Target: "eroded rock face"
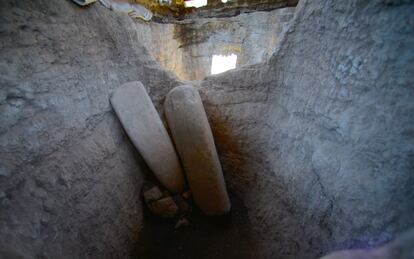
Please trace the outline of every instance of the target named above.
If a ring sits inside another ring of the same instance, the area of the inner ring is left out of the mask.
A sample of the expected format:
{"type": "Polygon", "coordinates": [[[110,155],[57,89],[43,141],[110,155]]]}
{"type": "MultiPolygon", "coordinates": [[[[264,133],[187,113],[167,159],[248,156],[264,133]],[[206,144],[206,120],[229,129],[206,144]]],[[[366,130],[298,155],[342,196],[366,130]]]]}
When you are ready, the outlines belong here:
{"type": "Polygon", "coordinates": [[[410,186],[414,185],[413,136],[409,133],[414,124],[412,113],[414,108],[413,97],[413,52],[414,32],[412,28],[414,4],[401,1],[385,2],[343,1],[301,1],[296,10],[294,23],[277,53],[265,64],[248,67],[216,77],[209,77],[201,83],[200,88],[219,151],[227,184],[244,198],[260,241],[260,258],[314,258],[326,252],[343,248],[370,247],[385,242],[414,224],[414,191],[410,186]]]}
{"type": "MultiPolygon", "coordinates": [[[[413,157],[413,85],[414,7],[410,1],[344,1],[302,0],[296,10],[294,22],[276,54],[267,62],[203,80],[198,86],[210,121],[229,190],[243,204],[233,209],[248,213],[231,228],[205,228],[203,249],[191,250],[193,258],[211,258],[211,251],[218,251],[226,241],[241,249],[221,250],[226,258],[314,258],[338,249],[372,247],[392,239],[394,235],[414,224],[413,157]]],[[[122,130],[109,104],[109,95],[124,82],[139,80],[147,87],[157,109],[162,113],[161,104],[168,91],[179,84],[174,76],[162,70],[140,43],[143,35],[141,29],[126,16],[116,14],[96,4],[84,10],[65,0],[1,1],[0,102],[1,115],[0,136],[0,241],[2,254],[52,258],[127,258],[137,239],[146,240],[140,234],[142,222],[139,192],[145,165],[122,130]]],[[[174,243],[162,251],[179,255],[174,243]]],[[[188,244],[195,247],[199,242],[194,237],[188,244]]]]}
{"type": "Polygon", "coordinates": [[[175,78],[160,68],[139,43],[138,36],[131,18],[110,11],[98,4],[83,9],[69,1],[54,0],[49,1],[1,1],[0,6],[0,43],[0,253],[0,257],[7,253],[28,258],[127,258],[142,226],[142,207],[139,194],[144,174],[147,170],[144,163],[124,132],[109,103],[109,95],[123,83],[139,80],[151,88],[151,97],[157,107],[168,91],[177,84],[175,78]]]}
{"type": "Polygon", "coordinates": [[[265,62],[274,53],[284,33],[288,28],[293,17],[294,7],[264,12],[257,12],[224,18],[201,18],[168,24],[160,23],[146,23],[137,21],[142,40],[147,48],[160,64],[177,74],[182,80],[200,80],[211,74],[212,55],[228,55],[233,54],[237,55],[237,67],[265,62]]]}
{"type": "Polygon", "coordinates": [[[245,13],[248,13],[260,11],[270,11],[281,8],[293,7],[297,5],[299,1],[297,0],[235,0],[231,0],[224,2],[220,0],[208,0],[207,6],[195,9],[191,12],[185,13],[176,19],[197,19],[201,17],[207,18],[222,17],[229,17],[245,13]]]}
{"type": "MultiPolygon", "coordinates": [[[[220,0],[211,0],[205,1],[206,5],[200,8],[191,8],[186,5],[184,0],[169,0],[163,1],[141,0],[132,0],[132,1],[140,4],[151,10],[156,16],[153,18],[158,21],[167,22],[175,22],[178,20],[191,19],[203,17],[229,17],[238,15],[244,13],[248,13],[258,11],[270,11],[285,7],[292,7],[297,5],[298,0],[251,0],[247,1],[243,0],[233,0],[224,2],[220,0]]],[[[115,0],[119,2],[124,2],[127,0],[115,0]]]]}

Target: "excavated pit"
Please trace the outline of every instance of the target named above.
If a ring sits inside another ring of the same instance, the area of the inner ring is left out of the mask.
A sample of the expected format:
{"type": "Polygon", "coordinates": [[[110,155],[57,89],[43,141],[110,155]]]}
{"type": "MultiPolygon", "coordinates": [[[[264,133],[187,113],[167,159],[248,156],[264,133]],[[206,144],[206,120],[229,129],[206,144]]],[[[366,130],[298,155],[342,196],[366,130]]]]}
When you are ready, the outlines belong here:
{"type": "Polygon", "coordinates": [[[414,119],[413,87],[414,61],[414,4],[410,1],[353,1],[301,0],[297,6],[295,1],[275,1],[274,5],[287,8],[267,10],[261,1],[255,1],[261,11],[223,17],[220,13],[221,4],[210,14],[206,8],[184,20],[167,23],[134,21],[125,14],[110,11],[98,3],[82,8],[64,0],[9,0],[0,2],[0,258],[318,258],[332,251],[341,249],[378,247],[414,225],[414,119]],[[229,216],[214,218],[205,216],[195,208],[188,216],[190,226],[174,229],[175,221],[154,217],[143,204],[140,193],[144,179],[150,179],[152,174],[126,135],[109,102],[110,95],[123,83],[141,80],[162,118],[165,95],[176,86],[190,83],[198,88],[210,122],[232,204],[229,216]],[[237,69],[210,77],[211,55],[238,53],[237,69]]]}

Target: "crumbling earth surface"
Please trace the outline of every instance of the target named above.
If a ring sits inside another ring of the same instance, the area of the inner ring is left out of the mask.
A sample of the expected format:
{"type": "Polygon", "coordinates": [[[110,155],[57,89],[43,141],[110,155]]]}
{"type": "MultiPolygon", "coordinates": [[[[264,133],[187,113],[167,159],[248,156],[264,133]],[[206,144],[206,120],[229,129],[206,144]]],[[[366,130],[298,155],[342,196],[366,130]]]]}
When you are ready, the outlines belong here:
{"type": "Polygon", "coordinates": [[[199,89],[212,129],[233,206],[228,219],[219,222],[202,217],[188,218],[190,226],[174,229],[175,224],[147,214],[140,199],[140,187],[149,171],[125,134],[109,103],[109,95],[123,83],[139,80],[144,84],[159,113],[163,115],[162,103],[168,91],[182,82],[158,65],[141,43],[142,37],[137,25],[128,16],[115,13],[97,4],[82,9],[70,1],[52,0],[8,0],[0,2],[0,117],[0,254],[26,258],[125,258],[143,255],[153,256],[169,254],[177,258],[276,258],[316,258],[337,249],[377,247],[414,224],[414,182],[413,87],[414,6],[411,1],[387,0],[369,1],[353,0],[345,1],[301,0],[296,8],[293,22],[274,55],[264,63],[245,67],[194,83],[199,89]]]}

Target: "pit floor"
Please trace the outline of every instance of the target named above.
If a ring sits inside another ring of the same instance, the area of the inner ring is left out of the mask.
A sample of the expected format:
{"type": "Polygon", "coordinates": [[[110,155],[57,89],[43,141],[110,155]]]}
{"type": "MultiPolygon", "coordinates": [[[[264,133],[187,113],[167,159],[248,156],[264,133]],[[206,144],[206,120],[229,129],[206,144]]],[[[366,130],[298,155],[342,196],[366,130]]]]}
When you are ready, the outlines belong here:
{"type": "Polygon", "coordinates": [[[144,209],[143,229],[140,231],[136,247],[134,247],[131,253],[133,258],[143,258],[147,259],[166,258],[190,259],[233,258],[255,258],[256,250],[256,246],[251,234],[251,227],[246,209],[242,201],[230,192],[230,196],[232,203],[232,210],[227,216],[221,217],[210,217],[206,216],[194,206],[192,212],[186,215],[190,223],[187,227],[174,228],[178,219],[170,220],[160,218],[151,214],[148,209],[144,209]]]}

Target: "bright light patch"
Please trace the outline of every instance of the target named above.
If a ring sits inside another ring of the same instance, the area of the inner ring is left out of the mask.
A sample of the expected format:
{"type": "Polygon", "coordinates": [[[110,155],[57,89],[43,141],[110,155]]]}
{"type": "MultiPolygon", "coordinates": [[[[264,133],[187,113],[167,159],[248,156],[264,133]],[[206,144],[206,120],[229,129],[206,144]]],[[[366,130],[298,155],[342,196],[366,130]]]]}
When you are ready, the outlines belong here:
{"type": "Polygon", "coordinates": [[[221,0],[222,3],[225,3],[229,0],[221,0]]]}
{"type": "Polygon", "coordinates": [[[207,5],[207,0],[191,0],[189,1],[185,1],[185,7],[195,7],[197,8],[207,5]]]}
{"type": "Polygon", "coordinates": [[[212,59],[211,74],[217,74],[236,68],[237,59],[237,55],[236,54],[232,54],[230,55],[225,56],[223,55],[213,55],[212,59]]]}

